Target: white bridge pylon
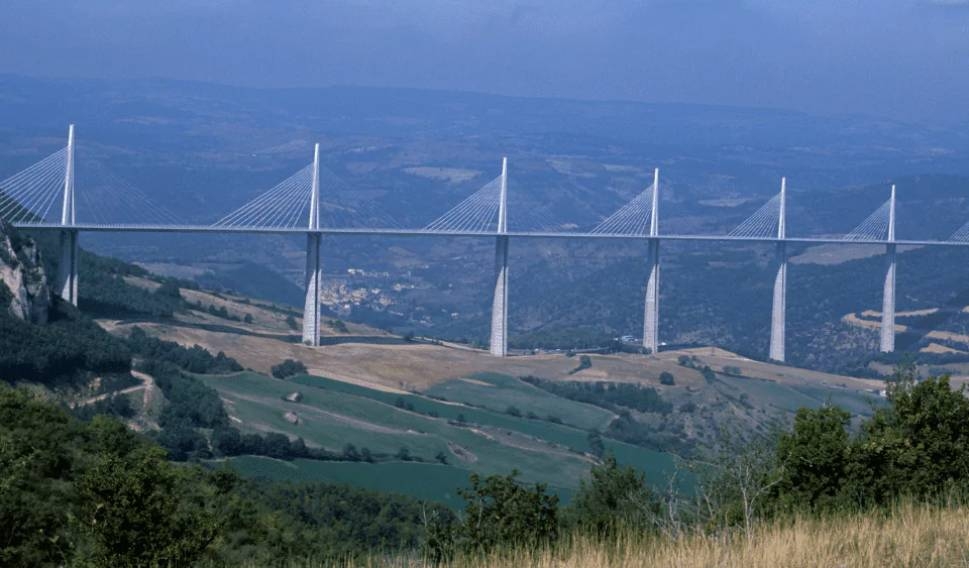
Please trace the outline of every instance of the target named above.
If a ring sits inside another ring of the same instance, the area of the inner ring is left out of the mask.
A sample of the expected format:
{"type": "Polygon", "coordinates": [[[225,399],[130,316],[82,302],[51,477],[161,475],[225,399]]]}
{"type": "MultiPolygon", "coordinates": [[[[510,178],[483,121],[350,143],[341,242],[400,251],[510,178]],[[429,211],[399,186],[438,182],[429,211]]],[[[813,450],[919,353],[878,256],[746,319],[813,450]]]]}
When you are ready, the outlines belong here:
{"type": "MultiPolygon", "coordinates": [[[[887,353],[895,351],[896,276],[897,254],[895,241],[896,207],[896,186],[892,184],[889,198],[850,232],[843,237],[843,241],[856,242],[886,242],[886,260],[880,328],[879,347],[881,352],[887,353]]],[[[959,234],[958,230],[953,237],[959,234]]]]}
{"type": "Polygon", "coordinates": [[[732,237],[762,239],[772,237],[777,239],[775,255],[776,270],[773,288],[769,351],[769,358],[779,362],[784,362],[786,358],[786,300],[788,259],[786,237],[787,183],[786,177],[782,177],[780,192],[769,200],[728,234],[732,237]]]}
{"type": "Polygon", "coordinates": [[[615,212],[603,220],[590,231],[592,234],[616,236],[639,236],[647,239],[647,278],[644,295],[644,313],[642,346],[649,354],[656,354],[660,346],[659,337],[659,305],[660,297],[659,290],[660,276],[659,225],[659,169],[655,168],[652,184],[615,212]]]}

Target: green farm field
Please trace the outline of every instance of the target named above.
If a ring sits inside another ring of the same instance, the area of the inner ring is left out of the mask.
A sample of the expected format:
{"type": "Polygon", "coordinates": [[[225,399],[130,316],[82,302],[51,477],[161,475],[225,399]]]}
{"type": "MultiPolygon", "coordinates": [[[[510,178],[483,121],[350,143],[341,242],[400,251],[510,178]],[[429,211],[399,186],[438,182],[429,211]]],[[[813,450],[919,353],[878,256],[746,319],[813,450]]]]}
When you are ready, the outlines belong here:
{"type": "Polygon", "coordinates": [[[573,401],[559,397],[537,388],[513,377],[494,373],[477,373],[472,376],[439,383],[423,392],[428,395],[503,412],[512,406],[524,412],[529,411],[541,417],[554,416],[568,424],[586,430],[604,430],[615,417],[613,413],[596,406],[573,401]]]}
{"type": "MultiPolygon", "coordinates": [[[[545,482],[554,490],[565,493],[576,487],[594,462],[589,452],[588,431],[542,419],[515,416],[485,408],[434,399],[418,394],[395,394],[324,378],[304,375],[284,381],[249,372],[231,375],[199,377],[219,392],[234,423],[246,432],[280,432],[291,437],[302,437],[308,445],[340,451],[349,443],[385,459],[406,448],[410,455],[425,462],[402,465],[434,467],[459,472],[464,481],[470,472],[505,474],[517,469],[525,482],[545,482]],[[299,403],[285,401],[284,396],[297,391],[302,397],[299,403]],[[296,424],[284,418],[289,411],[299,417],[296,424]],[[434,463],[439,455],[446,456],[447,464],[434,463]]],[[[657,485],[663,484],[676,465],[674,456],[608,439],[604,443],[622,462],[638,467],[657,485]]],[[[551,395],[542,397],[545,408],[568,417],[578,407],[588,416],[608,417],[607,411],[551,395]]],[[[501,384],[505,397],[512,401],[516,388],[531,396],[546,394],[510,377],[486,377],[501,384]]],[[[281,476],[288,472],[300,478],[310,465],[324,462],[301,462],[296,472],[284,462],[274,462],[273,474],[281,476]]],[[[453,487],[439,483],[439,475],[429,476],[425,482],[435,485],[434,495],[442,496],[453,487]]],[[[256,475],[253,467],[245,466],[243,473],[256,475]]],[[[382,467],[387,463],[371,464],[382,467]]]]}

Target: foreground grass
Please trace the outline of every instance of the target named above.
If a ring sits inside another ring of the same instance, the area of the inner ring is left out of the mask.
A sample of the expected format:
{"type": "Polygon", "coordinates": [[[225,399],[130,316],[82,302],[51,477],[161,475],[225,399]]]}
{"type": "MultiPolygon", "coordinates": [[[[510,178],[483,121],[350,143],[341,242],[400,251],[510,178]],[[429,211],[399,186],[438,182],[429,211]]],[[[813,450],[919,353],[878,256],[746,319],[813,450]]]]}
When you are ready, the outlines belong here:
{"type": "Polygon", "coordinates": [[[586,538],[572,538],[551,549],[539,551],[517,551],[457,562],[462,568],[532,566],[542,568],[577,567],[581,568],[663,566],[690,567],[875,567],[946,567],[969,566],[969,507],[937,508],[903,505],[891,512],[823,519],[803,518],[757,526],[748,539],[742,532],[710,534],[693,534],[674,539],[628,534],[608,545],[586,538]]]}
{"type": "MultiPolygon", "coordinates": [[[[447,565],[456,568],[636,568],[645,567],[708,568],[771,568],[784,567],[881,568],[885,567],[942,568],[969,567],[969,506],[933,507],[905,504],[891,511],[823,518],[802,517],[755,526],[749,538],[740,531],[728,531],[709,534],[697,532],[675,538],[628,533],[609,543],[586,537],[566,537],[551,548],[538,550],[503,550],[489,555],[458,559],[447,565]]],[[[325,566],[378,568],[387,566],[403,568],[431,567],[416,554],[392,558],[376,556],[358,563],[324,563],[305,560],[282,564],[292,568],[317,568],[325,566]]]]}

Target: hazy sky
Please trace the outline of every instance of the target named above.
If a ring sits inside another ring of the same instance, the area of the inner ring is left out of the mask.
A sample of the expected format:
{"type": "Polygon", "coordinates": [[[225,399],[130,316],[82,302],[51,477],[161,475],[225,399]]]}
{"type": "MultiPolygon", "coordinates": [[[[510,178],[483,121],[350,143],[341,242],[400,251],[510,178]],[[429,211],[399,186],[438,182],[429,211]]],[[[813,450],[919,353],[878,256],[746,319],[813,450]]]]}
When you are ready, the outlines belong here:
{"type": "Polygon", "coordinates": [[[828,112],[862,112],[902,119],[969,120],[969,0],[315,0],[0,0],[0,72],[52,76],[177,78],[256,86],[321,86],[337,84],[427,87],[523,95],[769,106],[828,112]]]}

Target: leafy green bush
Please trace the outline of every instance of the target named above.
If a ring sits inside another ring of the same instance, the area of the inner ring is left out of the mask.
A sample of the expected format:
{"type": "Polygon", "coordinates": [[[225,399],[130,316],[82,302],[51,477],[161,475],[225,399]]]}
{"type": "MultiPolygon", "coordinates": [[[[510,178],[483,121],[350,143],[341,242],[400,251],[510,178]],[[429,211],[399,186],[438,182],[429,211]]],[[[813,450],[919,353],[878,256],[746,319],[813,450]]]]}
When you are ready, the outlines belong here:
{"type": "Polygon", "coordinates": [[[459,550],[476,553],[491,551],[497,547],[512,547],[519,546],[533,548],[549,544],[555,541],[558,535],[558,496],[547,494],[545,484],[537,484],[530,488],[516,481],[517,471],[507,476],[494,475],[483,478],[476,474],[470,475],[470,487],[458,490],[466,504],[463,520],[455,526],[455,543],[459,550]]]}
{"type": "Polygon", "coordinates": [[[285,379],[289,377],[302,374],[306,374],[308,371],[305,365],[300,361],[292,359],[287,359],[280,364],[272,366],[271,370],[272,376],[273,376],[279,379],[285,379]]]}
{"type": "Polygon", "coordinates": [[[639,532],[653,528],[653,520],[659,514],[660,503],[646,485],[644,475],[634,468],[619,465],[614,456],[606,455],[601,464],[592,467],[590,480],[582,480],[570,506],[564,510],[563,517],[566,525],[600,537],[616,535],[620,529],[629,529],[639,532]]]}
{"type": "Polygon", "coordinates": [[[1,566],[188,566],[207,561],[216,566],[279,565],[287,560],[310,559],[315,563],[344,565],[348,559],[417,550],[424,539],[427,518],[446,528],[455,518],[448,508],[403,497],[336,485],[243,481],[227,470],[207,471],[195,466],[169,464],[160,448],[116,421],[101,416],[86,424],[73,418],[67,412],[24,391],[0,386],[0,553],[1,566]]]}

